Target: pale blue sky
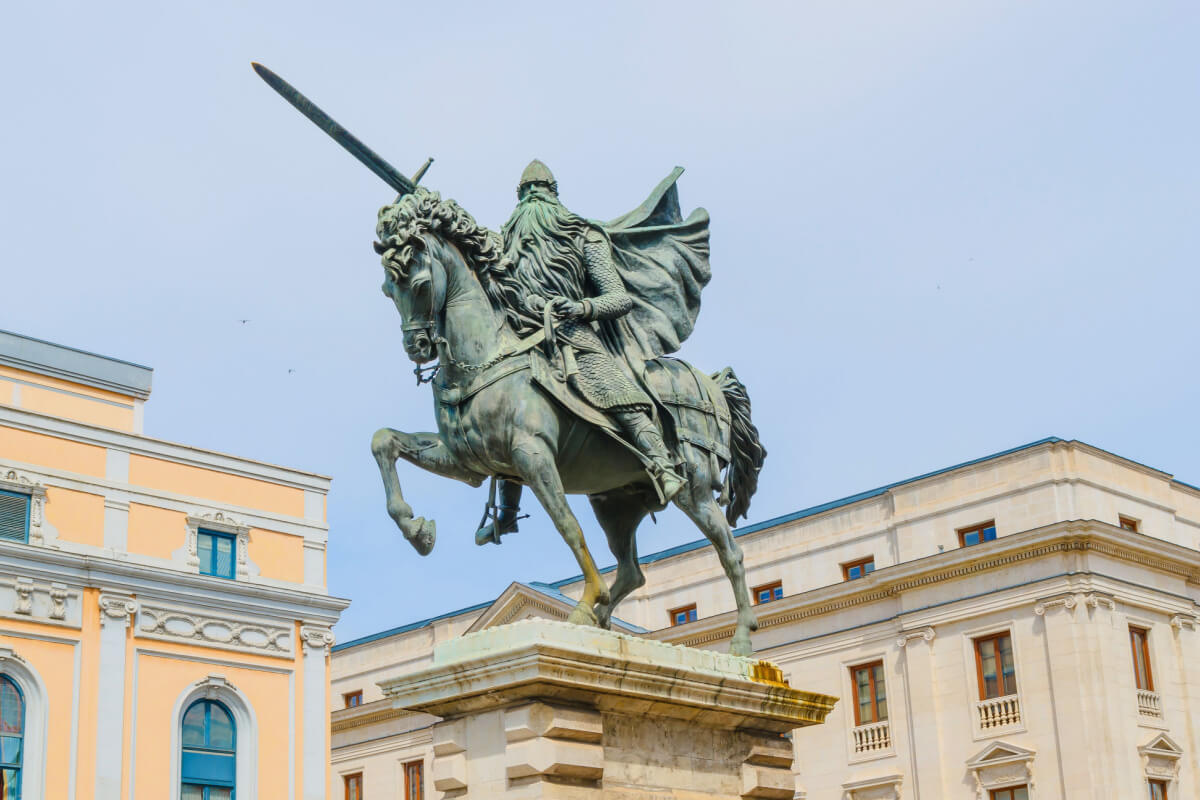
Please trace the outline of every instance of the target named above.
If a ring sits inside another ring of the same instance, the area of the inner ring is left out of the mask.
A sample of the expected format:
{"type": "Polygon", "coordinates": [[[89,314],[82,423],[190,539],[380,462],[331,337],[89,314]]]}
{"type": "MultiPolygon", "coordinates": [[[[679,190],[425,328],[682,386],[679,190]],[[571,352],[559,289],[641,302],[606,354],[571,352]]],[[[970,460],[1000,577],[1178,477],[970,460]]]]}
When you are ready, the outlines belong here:
{"type": "MultiPolygon", "coordinates": [[[[556,171],[565,203],[586,217],[611,218],[633,207],[677,163],[689,168],[679,183],[682,205],[711,211],[713,274],[697,330],[682,355],[707,370],[732,364],[749,388],[769,456],[751,516],[754,522],[1049,435],[1080,439],[1200,483],[1197,305],[1200,255],[1200,6],[1192,2],[975,2],[609,3],[389,3],[9,3],[0,32],[0,251],[4,269],[0,327],[146,364],[157,371],[145,429],[151,435],[331,474],[330,590],[354,601],[337,630],[343,640],[494,597],[513,580],[551,580],[576,573],[575,563],[539,509],[502,547],[475,548],[471,536],[486,493],[401,467],[401,479],[417,512],[439,520],[438,549],[421,560],[387,519],[368,441],[377,426],[427,431],[433,424],[430,390],[414,386],[393,307],[378,291],[382,271],[371,247],[376,210],[392,193],[270,91],[249,69],[251,59],[270,65],[406,173],[432,154],[438,160],[425,180],[494,228],[508,216],[520,170],[535,155],[556,171]]],[[[698,536],[674,511],[642,529],[643,554],[698,536]]],[[[599,562],[612,563],[592,519],[582,514],[599,562]]]]}

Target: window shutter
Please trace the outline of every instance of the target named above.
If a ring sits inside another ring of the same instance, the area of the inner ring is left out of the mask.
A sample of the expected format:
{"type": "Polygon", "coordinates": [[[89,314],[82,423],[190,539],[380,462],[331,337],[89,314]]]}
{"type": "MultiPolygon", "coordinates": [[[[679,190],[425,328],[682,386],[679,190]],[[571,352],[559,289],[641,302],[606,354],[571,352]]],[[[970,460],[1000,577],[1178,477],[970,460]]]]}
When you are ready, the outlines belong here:
{"type": "Polygon", "coordinates": [[[0,539],[21,542],[27,542],[30,496],[0,490],[0,539]]]}

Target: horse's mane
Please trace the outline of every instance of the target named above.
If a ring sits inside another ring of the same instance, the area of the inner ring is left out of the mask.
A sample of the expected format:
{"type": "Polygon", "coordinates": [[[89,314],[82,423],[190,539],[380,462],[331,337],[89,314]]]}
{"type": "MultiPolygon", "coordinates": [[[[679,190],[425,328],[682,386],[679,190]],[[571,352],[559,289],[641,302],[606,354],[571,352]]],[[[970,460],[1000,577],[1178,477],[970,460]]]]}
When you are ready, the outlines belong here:
{"type": "Polygon", "coordinates": [[[384,261],[384,267],[390,279],[399,283],[407,279],[409,268],[418,251],[425,248],[424,237],[432,233],[457,246],[471,269],[478,277],[492,307],[504,314],[511,327],[520,327],[514,306],[523,295],[508,277],[506,266],[502,261],[503,242],[499,234],[477,224],[471,215],[451,199],[443,200],[438,193],[418,186],[414,192],[406,195],[395,204],[384,206],[378,213],[376,252],[383,254],[390,250],[396,251],[384,261]]]}

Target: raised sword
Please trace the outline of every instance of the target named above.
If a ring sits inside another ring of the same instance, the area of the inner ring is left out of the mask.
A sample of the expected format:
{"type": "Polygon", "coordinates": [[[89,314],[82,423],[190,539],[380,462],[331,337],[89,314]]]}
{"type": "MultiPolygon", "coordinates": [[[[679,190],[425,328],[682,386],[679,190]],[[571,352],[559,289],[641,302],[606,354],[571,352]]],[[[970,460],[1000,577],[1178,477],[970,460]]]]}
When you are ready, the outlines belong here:
{"type": "Polygon", "coordinates": [[[401,173],[351,133],[334,120],[319,107],[285,80],[268,68],[256,62],[252,62],[253,69],[269,86],[359,161],[383,180],[397,192],[399,197],[413,192],[417,184],[434,160],[430,157],[414,175],[411,180],[401,173]]]}

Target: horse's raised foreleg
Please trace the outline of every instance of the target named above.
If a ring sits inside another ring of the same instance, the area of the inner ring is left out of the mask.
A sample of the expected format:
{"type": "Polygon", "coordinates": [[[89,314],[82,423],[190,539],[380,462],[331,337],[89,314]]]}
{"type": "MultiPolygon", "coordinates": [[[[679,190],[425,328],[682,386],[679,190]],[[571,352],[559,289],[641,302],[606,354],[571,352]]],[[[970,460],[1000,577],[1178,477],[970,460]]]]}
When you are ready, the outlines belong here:
{"type": "Polygon", "coordinates": [[[713,498],[707,480],[695,480],[676,496],[674,501],[696,524],[712,543],[732,587],[737,607],[737,621],[730,649],[731,654],[739,656],[751,656],[753,651],[750,633],[757,629],[757,623],[752,607],[746,582],[742,551],[733,536],[732,531],[719,506],[713,498]]]}
{"type": "Polygon", "coordinates": [[[610,600],[595,607],[599,625],[604,628],[610,628],[611,616],[617,606],[629,593],[645,584],[645,578],[638,562],[636,539],[636,530],[648,512],[639,494],[628,492],[614,492],[600,495],[594,495],[589,498],[597,520],[606,534],[610,549],[618,563],[616,579],[610,588],[610,600]]]}
{"type": "Polygon", "coordinates": [[[433,548],[436,537],[436,521],[413,517],[412,509],[404,499],[395,467],[396,460],[400,458],[433,473],[463,481],[473,486],[479,486],[484,478],[461,466],[436,433],[408,433],[385,428],[377,431],[372,438],[371,449],[379,467],[384,486],[388,513],[406,538],[421,555],[427,555],[433,548]]]}
{"type": "Polygon", "coordinates": [[[577,559],[585,582],[583,595],[566,621],[577,624],[597,625],[598,621],[592,606],[609,603],[609,591],[600,574],[587,547],[581,527],[567,502],[555,459],[549,446],[536,438],[513,445],[512,461],[525,484],[530,487],[577,559]]]}

